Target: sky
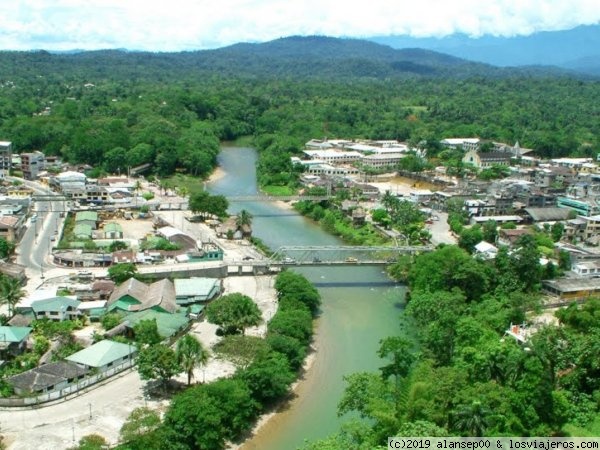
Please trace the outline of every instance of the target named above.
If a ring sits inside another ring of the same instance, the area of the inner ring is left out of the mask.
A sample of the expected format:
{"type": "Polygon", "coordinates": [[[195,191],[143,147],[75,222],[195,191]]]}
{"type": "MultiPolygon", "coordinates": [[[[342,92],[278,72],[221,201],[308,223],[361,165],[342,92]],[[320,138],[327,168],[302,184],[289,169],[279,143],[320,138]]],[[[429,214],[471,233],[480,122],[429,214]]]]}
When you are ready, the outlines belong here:
{"type": "Polygon", "coordinates": [[[486,34],[500,36],[528,35],[534,32],[569,29],[576,26],[600,23],[600,0],[273,0],[0,0],[0,50],[22,50],[41,49],[59,51],[78,49],[121,49],[156,51],[175,51],[217,48],[240,42],[261,42],[293,35],[320,35],[357,38],[392,35],[411,35],[415,37],[440,37],[457,32],[476,37],[486,34]]]}

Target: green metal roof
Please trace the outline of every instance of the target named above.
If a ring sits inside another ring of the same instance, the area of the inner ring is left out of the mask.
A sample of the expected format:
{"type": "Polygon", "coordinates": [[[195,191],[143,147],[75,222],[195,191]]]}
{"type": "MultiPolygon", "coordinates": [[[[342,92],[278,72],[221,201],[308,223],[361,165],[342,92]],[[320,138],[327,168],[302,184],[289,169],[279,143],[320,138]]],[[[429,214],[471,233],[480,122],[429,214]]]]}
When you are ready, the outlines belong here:
{"type": "Polygon", "coordinates": [[[90,367],[102,367],[112,362],[118,361],[136,352],[137,348],[133,345],[129,344],[125,344],[109,340],[103,340],[66,358],[67,360],[90,367]]]}
{"type": "Polygon", "coordinates": [[[105,225],[103,229],[105,233],[106,232],[122,232],[123,230],[121,225],[117,223],[111,222],[105,225]]]}
{"type": "Polygon", "coordinates": [[[31,305],[31,307],[35,313],[50,311],[62,312],[66,311],[68,307],[77,308],[81,302],[75,299],[67,297],[58,296],[56,297],[35,301],[31,305]]]}
{"type": "Polygon", "coordinates": [[[75,220],[76,222],[83,221],[98,221],[98,213],[94,211],[81,211],[76,213],[75,220]]]}
{"type": "Polygon", "coordinates": [[[138,305],[141,303],[129,296],[125,296],[112,304],[108,307],[108,311],[112,311],[116,309],[118,309],[124,311],[130,311],[130,307],[133,305],[138,305]]]}
{"type": "Polygon", "coordinates": [[[189,323],[189,318],[185,316],[185,313],[177,313],[173,314],[151,310],[146,310],[139,312],[131,313],[124,318],[125,321],[129,322],[129,326],[132,327],[139,322],[143,320],[151,320],[156,319],[158,331],[161,337],[166,338],[171,337],[184,328],[189,323]]]}
{"type": "Polygon", "coordinates": [[[77,237],[82,236],[91,237],[92,233],[92,227],[88,224],[76,224],[73,230],[73,234],[77,237]]]}
{"type": "Polygon", "coordinates": [[[204,307],[204,305],[194,304],[189,307],[189,309],[190,313],[197,314],[201,313],[203,311],[204,307]]]}
{"type": "Polygon", "coordinates": [[[196,298],[200,301],[208,300],[220,292],[220,280],[215,278],[207,278],[191,277],[193,278],[179,279],[175,279],[174,281],[176,297],[192,297],[196,298]]]}
{"type": "Polygon", "coordinates": [[[22,342],[29,335],[33,328],[26,327],[0,326],[0,342],[7,342],[11,343],[16,342],[22,342]]]}

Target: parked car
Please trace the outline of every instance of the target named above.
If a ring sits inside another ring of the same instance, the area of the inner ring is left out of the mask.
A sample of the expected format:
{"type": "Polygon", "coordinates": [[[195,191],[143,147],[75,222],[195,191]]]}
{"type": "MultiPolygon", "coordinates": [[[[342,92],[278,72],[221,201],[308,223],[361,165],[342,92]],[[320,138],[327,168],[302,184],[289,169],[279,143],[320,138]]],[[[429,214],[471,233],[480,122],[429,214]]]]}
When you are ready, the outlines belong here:
{"type": "Polygon", "coordinates": [[[348,257],[344,260],[348,263],[358,263],[358,259],[354,257],[348,257]]]}

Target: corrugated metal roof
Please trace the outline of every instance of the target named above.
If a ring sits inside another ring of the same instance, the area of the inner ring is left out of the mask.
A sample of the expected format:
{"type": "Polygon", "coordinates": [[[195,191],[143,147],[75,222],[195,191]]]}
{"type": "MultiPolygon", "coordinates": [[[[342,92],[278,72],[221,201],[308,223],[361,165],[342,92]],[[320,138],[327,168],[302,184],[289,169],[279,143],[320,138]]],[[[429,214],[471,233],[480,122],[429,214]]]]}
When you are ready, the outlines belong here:
{"type": "Polygon", "coordinates": [[[177,279],[174,280],[176,296],[178,297],[182,296],[187,297],[205,297],[208,299],[215,287],[220,287],[220,280],[215,278],[209,278],[191,277],[193,278],[177,279]]]}
{"type": "Polygon", "coordinates": [[[10,343],[23,341],[31,332],[32,328],[28,327],[8,326],[0,326],[0,342],[10,342],[10,343]]]}
{"type": "Polygon", "coordinates": [[[95,211],[79,211],[81,212],[77,212],[75,218],[75,222],[84,221],[98,221],[98,213],[95,211]]]}
{"type": "Polygon", "coordinates": [[[39,300],[32,303],[31,307],[35,313],[49,311],[65,312],[67,308],[71,307],[75,309],[79,306],[81,302],[72,298],[59,296],[43,300],[39,300]]]}
{"type": "Polygon", "coordinates": [[[146,320],[156,320],[158,331],[161,337],[166,338],[171,337],[184,328],[189,323],[189,318],[184,315],[186,314],[172,314],[151,310],[147,310],[129,314],[123,319],[128,323],[130,328],[132,328],[141,321],[146,320]]]}
{"type": "Polygon", "coordinates": [[[97,368],[105,366],[110,363],[120,360],[136,352],[137,348],[133,345],[129,344],[125,344],[109,340],[103,340],[66,358],[67,360],[90,367],[94,367],[97,368]]]}

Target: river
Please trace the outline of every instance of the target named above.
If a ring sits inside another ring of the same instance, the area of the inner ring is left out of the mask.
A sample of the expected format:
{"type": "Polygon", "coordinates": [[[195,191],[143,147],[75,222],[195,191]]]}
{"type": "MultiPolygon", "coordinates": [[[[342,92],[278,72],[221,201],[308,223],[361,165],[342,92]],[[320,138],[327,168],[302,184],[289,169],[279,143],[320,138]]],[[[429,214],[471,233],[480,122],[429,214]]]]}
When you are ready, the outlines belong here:
{"type": "MultiPolygon", "coordinates": [[[[298,268],[309,280],[317,285],[323,301],[321,314],[317,322],[314,344],[316,351],[312,365],[298,385],[294,400],[285,405],[282,411],[260,428],[256,435],[245,442],[242,448],[246,450],[292,450],[302,446],[305,441],[323,438],[337,431],[343,420],[337,417],[337,406],[344,388],[343,376],[358,371],[375,371],[381,364],[376,355],[379,339],[400,332],[399,319],[403,309],[404,287],[385,283],[388,279],[379,266],[347,267],[298,268]],[[343,286],[352,282],[352,287],[343,286]]],[[[230,213],[245,209],[254,215],[253,233],[273,249],[283,245],[330,245],[343,244],[338,239],[322,231],[319,226],[292,211],[268,202],[248,202],[230,204],[230,213]]],[[[208,184],[211,193],[231,196],[256,195],[257,189],[255,170],[257,157],[256,150],[249,148],[223,147],[219,157],[219,164],[225,173],[223,177],[208,184]]]]}

